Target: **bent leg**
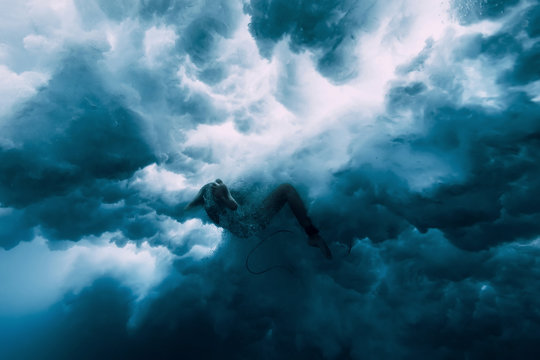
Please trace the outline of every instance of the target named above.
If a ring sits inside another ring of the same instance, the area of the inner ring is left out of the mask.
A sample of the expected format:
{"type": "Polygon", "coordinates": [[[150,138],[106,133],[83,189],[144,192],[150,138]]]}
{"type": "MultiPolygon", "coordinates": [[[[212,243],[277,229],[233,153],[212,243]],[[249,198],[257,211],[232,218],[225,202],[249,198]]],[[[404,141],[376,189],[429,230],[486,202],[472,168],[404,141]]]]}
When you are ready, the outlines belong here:
{"type": "Polygon", "coordinates": [[[298,222],[304,229],[309,238],[308,243],[311,246],[320,248],[324,256],[328,259],[332,259],[332,254],[323,238],[319,235],[319,231],[312,223],[310,218],[308,217],[306,208],[296,189],[291,184],[282,184],[275,189],[263,202],[262,206],[259,210],[259,215],[265,227],[269,220],[278,213],[285,204],[289,204],[289,206],[296,218],[298,222]]]}
{"type": "Polygon", "coordinates": [[[307,211],[303,202],[295,188],[289,184],[281,184],[265,198],[265,199],[260,210],[263,216],[269,220],[277,214],[285,204],[289,203],[289,206],[299,223],[304,229],[310,226],[313,226],[307,214],[307,211]]]}

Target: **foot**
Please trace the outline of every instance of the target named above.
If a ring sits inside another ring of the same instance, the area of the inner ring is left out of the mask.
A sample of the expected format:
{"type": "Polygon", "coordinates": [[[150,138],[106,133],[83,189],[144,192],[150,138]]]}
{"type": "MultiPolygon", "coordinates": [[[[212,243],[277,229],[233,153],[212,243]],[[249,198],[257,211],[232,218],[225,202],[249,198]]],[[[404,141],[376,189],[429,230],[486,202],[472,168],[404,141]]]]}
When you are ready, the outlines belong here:
{"type": "Polygon", "coordinates": [[[324,240],[321,236],[317,234],[314,234],[308,237],[308,245],[314,247],[319,247],[325,258],[329,259],[332,259],[332,254],[329,248],[324,240]]]}

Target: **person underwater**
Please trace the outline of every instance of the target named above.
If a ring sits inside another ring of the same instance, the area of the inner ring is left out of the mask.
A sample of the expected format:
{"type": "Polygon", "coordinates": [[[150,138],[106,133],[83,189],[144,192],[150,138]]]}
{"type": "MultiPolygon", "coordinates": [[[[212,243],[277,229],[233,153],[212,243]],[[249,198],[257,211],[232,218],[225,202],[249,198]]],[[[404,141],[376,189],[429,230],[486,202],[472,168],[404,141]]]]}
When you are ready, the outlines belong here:
{"type": "Polygon", "coordinates": [[[288,203],[299,224],[304,230],[308,238],[307,242],[310,246],[319,248],[325,258],[332,259],[332,254],[324,239],[320,236],[319,231],[313,224],[307,213],[304,203],[296,190],[291,184],[285,183],[278,186],[264,199],[260,205],[254,207],[246,206],[240,206],[231,194],[228,188],[220,178],[203,186],[195,197],[184,209],[188,210],[202,205],[211,220],[214,224],[227,230],[238,237],[245,238],[255,235],[266,228],[272,218],[288,203]]]}

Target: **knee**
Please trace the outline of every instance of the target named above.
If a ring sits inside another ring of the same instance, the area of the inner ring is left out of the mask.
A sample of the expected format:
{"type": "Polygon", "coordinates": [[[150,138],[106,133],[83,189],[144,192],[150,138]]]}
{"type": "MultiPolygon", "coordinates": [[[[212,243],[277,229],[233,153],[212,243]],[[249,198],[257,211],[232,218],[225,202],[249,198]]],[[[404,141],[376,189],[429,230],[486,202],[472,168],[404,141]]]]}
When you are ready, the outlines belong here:
{"type": "Polygon", "coordinates": [[[295,191],[294,187],[291,184],[287,183],[283,183],[279,185],[278,188],[279,191],[285,193],[289,193],[295,191]]]}

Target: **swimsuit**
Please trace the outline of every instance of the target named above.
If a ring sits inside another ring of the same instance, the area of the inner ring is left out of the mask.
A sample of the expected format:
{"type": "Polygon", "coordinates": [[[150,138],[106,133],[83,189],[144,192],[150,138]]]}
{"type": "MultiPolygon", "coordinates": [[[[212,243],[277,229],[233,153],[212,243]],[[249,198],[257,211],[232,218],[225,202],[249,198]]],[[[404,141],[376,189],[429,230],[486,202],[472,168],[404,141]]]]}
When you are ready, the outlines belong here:
{"type": "Polygon", "coordinates": [[[211,183],[203,187],[204,208],[210,218],[214,224],[228,230],[233,234],[239,237],[246,238],[255,235],[266,227],[269,219],[259,210],[250,204],[243,204],[235,210],[230,209],[217,203],[214,198],[212,191],[211,183]]]}

